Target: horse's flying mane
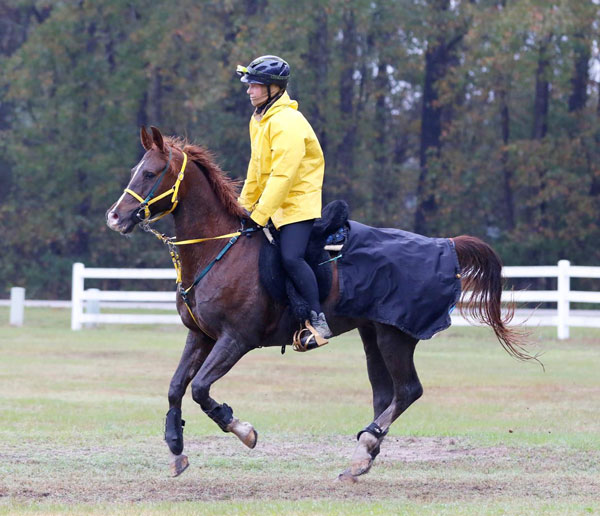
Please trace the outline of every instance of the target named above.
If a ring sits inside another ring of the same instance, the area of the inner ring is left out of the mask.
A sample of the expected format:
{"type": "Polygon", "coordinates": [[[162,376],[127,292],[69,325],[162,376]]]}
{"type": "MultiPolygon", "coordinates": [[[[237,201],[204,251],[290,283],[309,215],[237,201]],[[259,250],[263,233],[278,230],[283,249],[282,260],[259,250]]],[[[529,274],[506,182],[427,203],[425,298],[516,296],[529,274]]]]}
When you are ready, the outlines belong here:
{"type": "Polygon", "coordinates": [[[229,178],[221,169],[217,164],[212,153],[203,147],[193,144],[182,138],[174,137],[165,137],[165,143],[186,153],[189,159],[196,163],[204,173],[216,196],[229,213],[239,218],[245,217],[244,211],[241,205],[237,202],[238,192],[240,182],[229,178]]]}

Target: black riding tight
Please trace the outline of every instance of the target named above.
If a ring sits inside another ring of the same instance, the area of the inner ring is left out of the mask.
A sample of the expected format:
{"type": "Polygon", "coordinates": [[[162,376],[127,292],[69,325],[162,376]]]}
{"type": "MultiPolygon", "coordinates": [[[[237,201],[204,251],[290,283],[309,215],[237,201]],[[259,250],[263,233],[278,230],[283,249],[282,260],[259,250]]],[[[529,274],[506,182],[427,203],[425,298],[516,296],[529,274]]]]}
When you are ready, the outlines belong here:
{"type": "Polygon", "coordinates": [[[292,280],[296,288],[300,294],[307,302],[312,310],[318,313],[322,312],[321,311],[317,281],[314,273],[304,258],[311,231],[314,223],[314,219],[285,225],[280,228],[280,238],[282,259],[284,268],[292,280]]]}

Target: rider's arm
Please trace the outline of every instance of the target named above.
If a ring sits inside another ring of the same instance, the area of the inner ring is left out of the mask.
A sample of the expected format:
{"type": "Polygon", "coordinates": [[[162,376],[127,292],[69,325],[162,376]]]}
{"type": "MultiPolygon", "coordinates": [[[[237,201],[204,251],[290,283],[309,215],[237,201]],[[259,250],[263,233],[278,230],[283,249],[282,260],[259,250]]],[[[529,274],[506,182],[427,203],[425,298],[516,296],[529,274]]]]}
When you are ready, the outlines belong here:
{"type": "MultiPolygon", "coordinates": [[[[258,182],[259,164],[255,149],[252,149],[251,157],[248,166],[247,176],[240,194],[238,201],[245,209],[251,212],[253,209],[260,196],[260,191],[258,187],[258,182]]],[[[252,133],[252,129],[250,129],[250,138],[253,142],[252,133]]]]}
{"type": "Polygon", "coordinates": [[[258,188],[257,174],[258,164],[256,159],[252,158],[249,162],[247,176],[238,200],[238,202],[247,210],[251,212],[260,195],[260,192],[258,188]]]}
{"type": "Polygon", "coordinates": [[[292,186],[295,181],[298,170],[305,153],[304,128],[293,112],[291,116],[273,118],[271,122],[270,132],[271,166],[270,174],[262,194],[251,216],[256,223],[264,226],[286,199],[292,186]]]}

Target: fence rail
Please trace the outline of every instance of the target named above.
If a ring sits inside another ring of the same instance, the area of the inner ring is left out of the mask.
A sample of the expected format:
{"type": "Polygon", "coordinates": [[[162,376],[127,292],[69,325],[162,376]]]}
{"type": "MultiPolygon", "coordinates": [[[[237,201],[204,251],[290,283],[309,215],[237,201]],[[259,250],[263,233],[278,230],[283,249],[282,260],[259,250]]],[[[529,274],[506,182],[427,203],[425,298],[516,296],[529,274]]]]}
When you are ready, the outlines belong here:
{"type": "MultiPolygon", "coordinates": [[[[180,323],[179,315],[159,314],[100,313],[100,307],[106,307],[175,309],[175,291],[118,291],[91,289],[85,289],[85,279],[175,279],[175,271],[171,269],[133,269],[87,268],[81,263],[74,263],[73,268],[71,329],[80,330],[84,324],[108,323],[148,324],[157,323],[163,324],[180,323]]],[[[570,289],[570,278],[600,278],[600,267],[571,266],[569,261],[561,259],[556,266],[507,266],[502,270],[505,278],[557,278],[557,290],[524,290],[503,292],[502,300],[506,302],[513,301],[520,303],[556,303],[556,310],[518,310],[514,322],[531,326],[556,326],[559,340],[569,338],[569,327],[579,326],[600,328],[600,311],[582,310],[571,310],[570,303],[600,303],[600,292],[586,291],[574,291],[570,289]]],[[[471,324],[455,312],[452,316],[453,325],[466,325],[471,324]]]]}

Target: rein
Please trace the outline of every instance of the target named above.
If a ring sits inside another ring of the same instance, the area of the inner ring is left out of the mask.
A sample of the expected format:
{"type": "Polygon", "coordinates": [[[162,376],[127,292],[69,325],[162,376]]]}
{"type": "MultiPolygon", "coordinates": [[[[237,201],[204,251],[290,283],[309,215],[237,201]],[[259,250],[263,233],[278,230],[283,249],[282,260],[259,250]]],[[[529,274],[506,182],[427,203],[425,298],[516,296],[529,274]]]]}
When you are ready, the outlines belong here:
{"type": "Polygon", "coordinates": [[[242,228],[237,232],[216,236],[183,241],[176,241],[174,237],[169,237],[161,233],[149,226],[149,221],[145,221],[140,225],[144,231],[151,233],[168,247],[172,262],[176,272],[176,278],[177,290],[189,313],[194,322],[201,331],[214,340],[217,340],[200,325],[191,308],[188,297],[193,288],[197,286],[200,282],[214,266],[231,248],[237,241],[242,234],[250,237],[252,233],[260,229],[255,227],[249,228],[243,228],[243,220],[242,223],[242,228]],[[192,283],[189,287],[185,288],[182,281],[182,269],[180,255],[177,246],[199,243],[212,240],[225,239],[230,239],[213,260],[197,275],[192,283]]]}
{"type": "Polygon", "coordinates": [[[183,163],[173,187],[156,197],[153,196],[169,168],[173,149],[170,148],[168,162],[145,199],[133,191],[127,188],[124,190],[140,202],[138,217],[141,221],[140,225],[143,230],[152,234],[167,246],[176,272],[177,290],[194,322],[201,331],[214,340],[216,339],[202,327],[193,313],[189,302],[188,295],[208,273],[213,267],[231,248],[237,241],[241,235],[249,236],[260,229],[256,227],[246,228],[242,219],[240,231],[218,236],[178,241],[159,232],[149,225],[154,222],[173,212],[179,202],[178,193],[180,184],[183,180],[187,163],[187,154],[183,152],[183,163]],[[182,268],[178,246],[194,244],[214,240],[230,238],[228,242],[217,255],[196,277],[190,286],[185,288],[182,282],[182,268]],[[150,219],[149,206],[171,194],[172,207],[150,219]],[[139,215],[144,211],[144,219],[139,215]]]}

